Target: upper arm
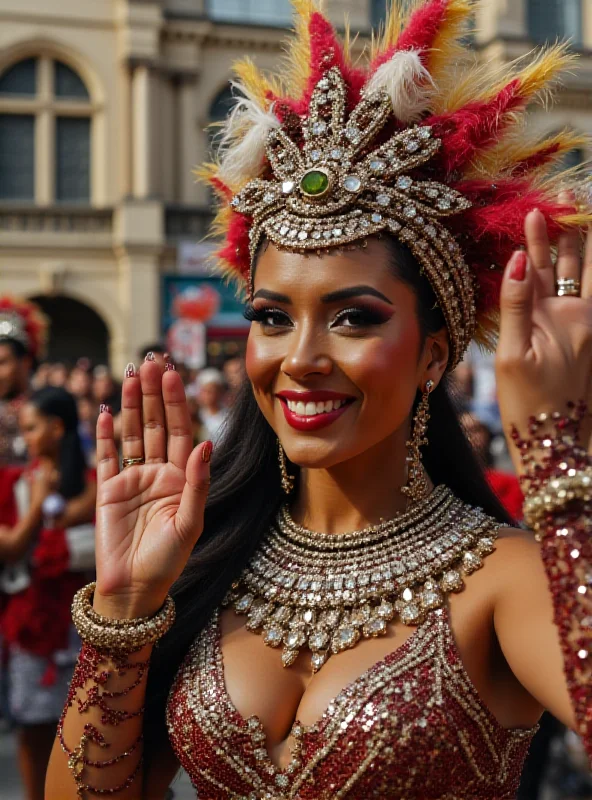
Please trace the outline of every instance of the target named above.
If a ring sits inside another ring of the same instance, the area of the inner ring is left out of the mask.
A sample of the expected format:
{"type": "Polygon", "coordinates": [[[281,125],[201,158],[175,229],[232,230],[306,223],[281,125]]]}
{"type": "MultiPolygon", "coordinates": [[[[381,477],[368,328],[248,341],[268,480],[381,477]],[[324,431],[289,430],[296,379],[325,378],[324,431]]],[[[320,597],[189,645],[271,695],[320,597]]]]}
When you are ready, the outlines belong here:
{"type": "Polygon", "coordinates": [[[530,532],[516,531],[505,531],[498,541],[496,560],[498,575],[494,612],[494,620],[496,635],[505,658],[511,670],[523,687],[545,708],[568,727],[575,729],[576,722],[565,678],[563,658],[558,630],[555,624],[552,598],[540,551],[540,547],[530,532]]]}
{"type": "Polygon", "coordinates": [[[175,778],[180,769],[180,765],[168,740],[165,745],[159,746],[157,757],[146,757],[146,762],[144,768],[144,787],[142,800],[164,800],[168,789],[175,778]]]}

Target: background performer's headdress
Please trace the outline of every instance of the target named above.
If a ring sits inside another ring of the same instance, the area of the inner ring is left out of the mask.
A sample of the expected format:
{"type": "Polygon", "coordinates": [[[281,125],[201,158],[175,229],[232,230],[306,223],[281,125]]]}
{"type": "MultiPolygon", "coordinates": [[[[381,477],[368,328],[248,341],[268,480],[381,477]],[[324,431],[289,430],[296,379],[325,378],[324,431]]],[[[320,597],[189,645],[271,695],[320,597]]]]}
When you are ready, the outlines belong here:
{"type": "Polygon", "coordinates": [[[394,2],[380,35],[374,38],[365,64],[351,61],[349,33],[342,43],[314,0],[295,0],[296,34],[289,46],[284,80],[263,76],[248,59],[235,65],[237,102],[223,129],[219,163],[206,165],[201,171],[222,200],[213,231],[226,240],[217,255],[225,272],[252,287],[252,264],[259,244],[265,237],[279,247],[302,253],[319,252],[364,240],[368,235],[387,233],[409,247],[432,286],[447,323],[451,344],[450,369],[457,365],[472,339],[487,347],[495,342],[502,271],[513,250],[524,242],[523,221],[528,210],[541,209],[554,239],[564,227],[585,227],[592,219],[589,207],[567,207],[558,203],[558,192],[574,174],[558,174],[556,164],[568,152],[587,141],[567,130],[541,141],[530,137],[524,126],[527,103],[544,92],[574,60],[564,46],[547,47],[508,67],[475,66],[462,41],[473,7],[472,0],[417,0],[407,20],[402,18],[394,2]]]}
{"type": "Polygon", "coordinates": [[[0,343],[10,341],[19,343],[33,358],[38,359],[44,357],[48,330],[48,321],[37,305],[29,301],[16,299],[8,296],[1,296],[0,301],[0,343]]]}

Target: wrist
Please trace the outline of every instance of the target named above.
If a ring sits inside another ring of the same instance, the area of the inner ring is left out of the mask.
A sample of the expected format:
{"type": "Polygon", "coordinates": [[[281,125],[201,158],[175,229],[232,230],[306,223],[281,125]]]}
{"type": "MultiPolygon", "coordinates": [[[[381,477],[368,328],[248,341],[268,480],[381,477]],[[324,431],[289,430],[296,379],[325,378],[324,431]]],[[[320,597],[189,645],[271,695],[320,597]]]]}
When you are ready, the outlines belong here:
{"type": "Polygon", "coordinates": [[[152,617],[160,611],[164,602],[151,596],[123,593],[111,594],[105,594],[96,589],[93,598],[92,607],[96,613],[105,618],[114,620],[135,619],[146,617],[152,617]]]}

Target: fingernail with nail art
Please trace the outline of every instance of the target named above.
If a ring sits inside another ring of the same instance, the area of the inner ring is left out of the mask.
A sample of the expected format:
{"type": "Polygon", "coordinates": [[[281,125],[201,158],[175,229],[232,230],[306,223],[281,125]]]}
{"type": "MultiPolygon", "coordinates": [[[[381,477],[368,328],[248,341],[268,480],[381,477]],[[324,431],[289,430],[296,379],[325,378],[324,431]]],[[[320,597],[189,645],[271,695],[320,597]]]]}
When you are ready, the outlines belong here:
{"type": "Polygon", "coordinates": [[[155,356],[153,352],[148,352],[145,358],[145,361],[150,362],[154,362],[155,360],[155,356]]]}
{"type": "Polygon", "coordinates": [[[165,365],[165,371],[174,371],[177,369],[176,368],[175,364],[169,361],[167,361],[165,365]]]}
{"type": "Polygon", "coordinates": [[[112,415],[112,407],[109,405],[105,404],[101,404],[100,407],[100,414],[106,413],[112,415]]]}
{"type": "Polygon", "coordinates": [[[136,375],[136,368],[134,364],[130,362],[126,367],[125,372],[125,377],[128,378],[135,377],[136,375]]]}
{"type": "Polygon", "coordinates": [[[202,460],[205,464],[210,462],[213,450],[213,444],[211,441],[207,441],[203,447],[202,452],[202,460]]]}

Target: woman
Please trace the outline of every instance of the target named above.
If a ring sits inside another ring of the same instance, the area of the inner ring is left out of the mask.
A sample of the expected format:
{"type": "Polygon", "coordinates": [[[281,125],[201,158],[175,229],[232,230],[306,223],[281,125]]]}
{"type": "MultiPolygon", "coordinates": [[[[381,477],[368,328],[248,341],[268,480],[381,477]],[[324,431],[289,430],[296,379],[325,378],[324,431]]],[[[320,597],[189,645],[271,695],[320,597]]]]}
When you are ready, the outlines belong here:
{"type": "Polygon", "coordinates": [[[87,472],[78,432],[78,422],[75,399],[61,387],[47,387],[36,392],[22,405],[19,418],[20,430],[26,444],[30,463],[15,489],[19,518],[15,527],[0,529],[0,631],[3,639],[5,663],[4,687],[10,716],[18,728],[18,758],[27,800],[40,800],[44,793],[44,779],[57,721],[64,702],[79,646],[69,618],[69,609],[74,593],[88,578],[87,570],[94,566],[94,529],[92,525],[96,495],[96,479],[87,472]]]}
{"type": "Polygon", "coordinates": [[[589,593],[585,578],[590,559],[587,457],[577,447],[576,431],[587,442],[591,420],[568,402],[590,396],[592,321],[592,242],[582,270],[579,231],[591,219],[567,193],[557,202],[540,173],[567,140],[535,145],[505,140],[529,99],[565,59],[553,49],[510,81],[450,74],[469,2],[437,0],[422,5],[401,33],[394,8],[367,71],[352,65],[327,20],[303,0],[285,88],[261,78],[249,61],[238,66],[244,98],[229,119],[222,162],[209,174],[224,203],[217,230],[227,233],[221,258],[245,283],[249,298],[248,378],[214,457],[209,499],[211,445],[192,448],[190,421],[179,376],[148,361],[123,386],[123,467],[120,473],[109,413],[98,421],[99,476],[97,582],[77,595],[72,611],[84,644],[50,764],[45,797],[66,800],[108,790],[120,798],[161,798],[182,763],[201,798],[511,798],[515,795],[524,758],[543,706],[584,736],[590,750],[589,593]],[[494,326],[502,267],[509,260],[503,281],[498,373],[503,418],[528,495],[526,512],[539,537],[509,528],[504,512],[488,489],[446,394],[446,379],[474,337],[486,341],[494,326]],[[544,470],[537,470],[539,453],[511,429],[541,441],[544,470]],[[566,469],[571,493],[555,493],[554,476],[566,469]],[[539,493],[553,494],[553,513],[540,514],[539,493]],[[556,277],[547,234],[559,239],[556,277]]]}

